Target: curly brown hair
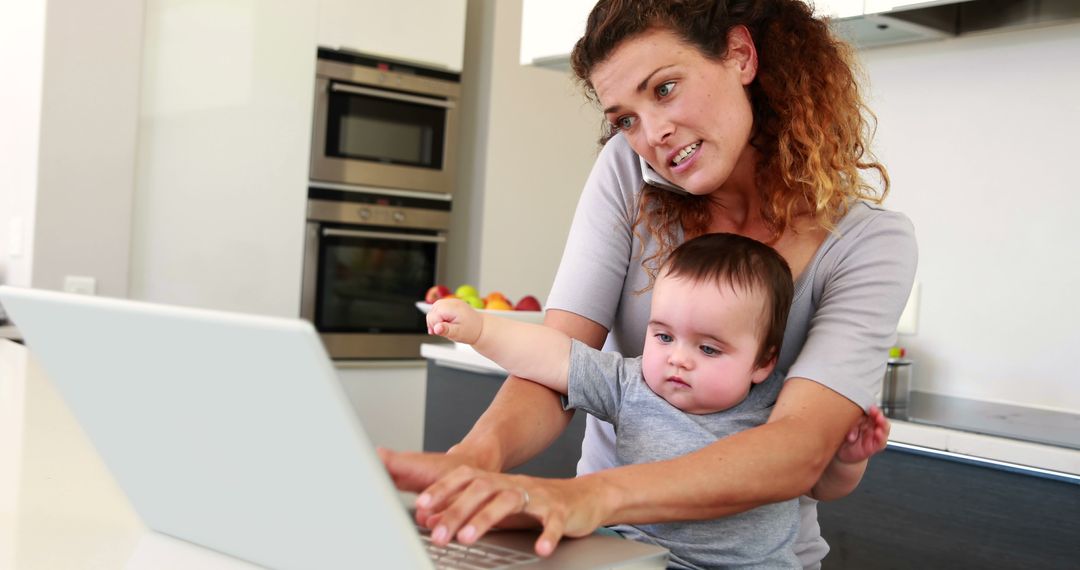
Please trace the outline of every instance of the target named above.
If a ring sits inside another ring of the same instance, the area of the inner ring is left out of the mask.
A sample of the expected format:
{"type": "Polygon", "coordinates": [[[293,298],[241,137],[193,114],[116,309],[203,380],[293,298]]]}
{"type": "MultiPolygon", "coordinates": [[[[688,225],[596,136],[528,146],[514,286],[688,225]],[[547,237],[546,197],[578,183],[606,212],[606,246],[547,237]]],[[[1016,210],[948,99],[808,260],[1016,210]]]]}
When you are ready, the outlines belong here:
{"type": "MultiPolygon", "coordinates": [[[[868,148],[876,119],[861,98],[851,46],[833,36],[824,21],[814,18],[810,6],[800,0],[600,0],[590,13],[584,36],[576,43],[571,56],[571,67],[591,98],[597,97],[589,78],[596,65],[604,62],[623,41],[655,28],[668,29],[707,58],[720,61],[727,57],[728,35],[735,26],[746,26],[756,46],[759,64],[755,79],[747,88],[754,118],[750,144],[758,151],[757,186],[762,199],[762,218],[776,241],[800,215],[810,215],[820,227],[832,230],[853,201],[862,199],[880,203],[888,193],[889,179],[885,167],[874,159],[868,148]],[[861,171],[876,171],[880,179],[880,189],[870,185],[861,176],[861,171]]],[[[706,196],[682,195],[645,184],[642,192],[634,232],[643,224],[659,245],[659,252],[642,261],[650,275],[655,277],[655,260],[662,259],[677,245],[679,228],[687,239],[706,232],[711,220],[706,196]]]]}

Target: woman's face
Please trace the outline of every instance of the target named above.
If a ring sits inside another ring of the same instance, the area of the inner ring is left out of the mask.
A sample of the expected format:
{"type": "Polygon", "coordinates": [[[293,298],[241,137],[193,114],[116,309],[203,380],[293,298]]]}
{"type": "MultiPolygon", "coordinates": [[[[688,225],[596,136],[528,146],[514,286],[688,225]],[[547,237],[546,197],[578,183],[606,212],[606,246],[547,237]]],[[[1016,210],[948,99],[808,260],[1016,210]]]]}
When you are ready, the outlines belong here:
{"type": "Polygon", "coordinates": [[[752,158],[748,143],[752,126],[752,110],[745,89],[756,73],[756,53],[747,31],[740,27],[730,33],[727,58],[722,61],[710,60],[667,29],[657,28],[625,40],[602,62],[595,67],[590,79],[607,119],[614,129],[622,132],[633,149],[665,178],[694,194],[703,195],[711,193],[730,181],[753,176],[753,168],[746,167],[752,158]]]}

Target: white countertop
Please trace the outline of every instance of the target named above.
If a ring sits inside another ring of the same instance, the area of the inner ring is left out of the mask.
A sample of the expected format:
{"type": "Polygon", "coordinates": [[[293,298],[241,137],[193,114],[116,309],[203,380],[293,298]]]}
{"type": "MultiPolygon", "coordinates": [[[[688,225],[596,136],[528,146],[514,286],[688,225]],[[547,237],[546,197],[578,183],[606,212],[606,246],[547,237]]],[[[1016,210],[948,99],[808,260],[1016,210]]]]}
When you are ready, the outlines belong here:
{"type": "Polygon", "coordinates": [[[421,356],[444,366],[487,374],[506,375],[506,371],[489,359],[481,355],[469,346],[461,343],[445,344],[434,344],[426,343],[421,345],[421,356]]]}
{"type": "Polygon", "coordinates": [[[13,325],[0,325],[0,339],[4,339],[21,340],[21,335],[17,328],[13,325]]]}
{"type": "MultiPolygon", "coordinates": [[[[1080,450],[958,430],[892,419],[890,443],[901,446],[912,446],[950,453],[1073,476],[1080,476],[1080,450]]],[[[488,374],[505,375],[506,371],[465,344],[422,344],[421,355],[440,365],[488,374]]]]}

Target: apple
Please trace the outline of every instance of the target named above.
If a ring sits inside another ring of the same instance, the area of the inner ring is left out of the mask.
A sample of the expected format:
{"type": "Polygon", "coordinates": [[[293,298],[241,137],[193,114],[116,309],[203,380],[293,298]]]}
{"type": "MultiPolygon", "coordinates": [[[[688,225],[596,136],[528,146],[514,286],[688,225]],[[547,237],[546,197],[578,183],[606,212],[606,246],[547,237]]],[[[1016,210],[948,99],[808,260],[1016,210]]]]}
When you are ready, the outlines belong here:
{"type": "Polygon", "coordinates": [[[444,298],[452,294],[450,289],[446,286],[437,284],[428,289],[423,300],[428,304],[432,304],[439,299],[444,298]]]}
{"type": "Polygon", "coordinates": [[[513,310],[512,305],[506,300],[502,298],[495,298],[486,302],[485,309],[492,310],[513,310]]]}
{"type": "Polygon", "coordinates": [[[517,304],[514,306],[514,310],[521,311],[541,311],[541,306],[538,300],[533,296],[527,295],[519,300],[517,304]]]}
{"type": "Polygon", "coordinates": [[[460,298],[475,297],[479,299],[480,297],[478,290],[474,287],[470,285],[464,284],[458,287],[454,292],[455,295],[460,298]]]}
{"type": "Polygon", "coordinates": [[[500,300],[510,305],[514,304],[504,295],[500,292],[492,292],[483,298],[485,302],[485,306],[490,303],[494,300],[500,300]]]}
{"type": "Polygon", "coordinates": [[[474,308],[479,309],[484,309],[484,301],[475,295],[470,296],[458,296],[474,308]]]}

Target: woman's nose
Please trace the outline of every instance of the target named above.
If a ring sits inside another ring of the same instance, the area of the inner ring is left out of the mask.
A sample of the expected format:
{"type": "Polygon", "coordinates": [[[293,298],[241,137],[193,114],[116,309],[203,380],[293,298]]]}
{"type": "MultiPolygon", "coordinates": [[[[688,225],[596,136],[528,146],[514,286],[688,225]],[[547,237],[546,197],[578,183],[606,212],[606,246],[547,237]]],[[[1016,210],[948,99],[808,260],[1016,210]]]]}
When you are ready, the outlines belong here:
{"type": "Polygon", "coordinates": [[[655,147],[664,145],[674,130],[672,123],[662,115],[658,114],[654,114],[649,116],[641,118],[648,144],[655,147]]]}

